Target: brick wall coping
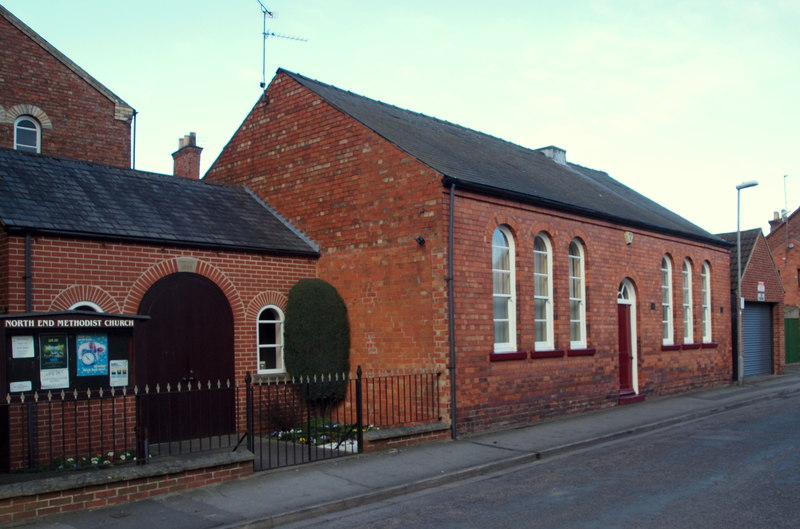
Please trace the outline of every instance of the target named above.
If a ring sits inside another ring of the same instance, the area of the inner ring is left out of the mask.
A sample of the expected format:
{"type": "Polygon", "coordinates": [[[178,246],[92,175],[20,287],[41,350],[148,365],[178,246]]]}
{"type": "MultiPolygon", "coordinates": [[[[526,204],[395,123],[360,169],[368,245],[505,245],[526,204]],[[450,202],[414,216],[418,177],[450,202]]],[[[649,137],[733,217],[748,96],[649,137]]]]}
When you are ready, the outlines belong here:
{"type": "Polygon", "coordinates": [[[392,428],[379,430],[374,430],[364,433],[365,440],[369,441],[373,441],[390,439],[441,431],[451,429],[451,425],[443,421],[438,422],[405,427],[392,428]]]}
{"type": "Polygon", "coordinates": [[[243,447],[234,452],[229,450],[197,453],[182,456],[158,458],[145,465],[130,464],[106,469],[81,471],[73,470],[59,472],[54,477],[51,473],[45,478],[0,485],[0,500],[76,489],[87,487],[172,474],[188,471],[247,462],[254,460],[254,455],[243,447]]]}

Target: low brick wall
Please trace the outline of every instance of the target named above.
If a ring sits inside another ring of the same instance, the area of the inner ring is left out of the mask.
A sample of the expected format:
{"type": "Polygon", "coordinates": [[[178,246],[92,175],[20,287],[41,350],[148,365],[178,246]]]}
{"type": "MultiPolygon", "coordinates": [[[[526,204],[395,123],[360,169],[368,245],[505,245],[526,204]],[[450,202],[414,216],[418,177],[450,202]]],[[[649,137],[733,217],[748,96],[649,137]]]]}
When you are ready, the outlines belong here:
{"type": "Polygon", "coordinates": [[[57,476],[0,485],[0,524],[85,509],[92,509],[139,500],[154,496],[241,478],[253,474],[253,454],[244,450],[240,452],[215,452],[167,459],[140,466],[126,466],[94,471],[71,471],[59,473],[57,476]]]}

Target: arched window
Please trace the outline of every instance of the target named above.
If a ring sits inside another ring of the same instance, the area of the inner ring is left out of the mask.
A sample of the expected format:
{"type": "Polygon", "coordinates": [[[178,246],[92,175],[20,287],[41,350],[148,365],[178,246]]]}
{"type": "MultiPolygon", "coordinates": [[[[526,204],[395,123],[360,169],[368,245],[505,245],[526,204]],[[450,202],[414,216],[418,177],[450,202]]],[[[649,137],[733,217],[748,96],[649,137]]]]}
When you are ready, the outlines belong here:
{"type": "Polygon", "coordinates": [[[101,307],[95,303],[86,301],[81,301],[76,303],[69,307],[69,310],[92,311],[101,313],[103,311],[101,307]]]}
{"type": "Polygon", "coordinates": [[[692,290],[692,266],[690,260],[686,259],[683,261],[682,274],[683,326],[684,332],[684,343],[688,344],[693,343],[693,310],[692,305],[693,301],[692,290]]]}
{"type": "Polygon", "coordinates": [[[28,152],[39,153],[41,148],[41,126],[35,118],[24,114],[16,119],[14,125],[14,149],[28,152]]]}
{"type": "Polygon", "coordinates": [[[515,271],[513,238],[508,227],[500,226],[495,230],[492,240],[493,311],[495,352],[512,352],[516,351],[515,290],[515,271]]]}
{"type": "Polygon", "coordinates": [[[267,306],[260,311],[257,323],[258,353],[258,374],[284,373],[283,352],[283,330],[284,316],[282,311],[278,307],[272,306],[267,306]]]}
{"type": "Polygon", "coordinates": [[[710,343],[712,339],[711,296],[710,269],[709,263],[705,262],[702,267],[701,272],[701,294],[702,298],[701,302],[702,338],[703,343],[710,343]]]}
{"type": "Polygon", "coordinates": [[[535,349],[540,350],[550,350],[554,349],[553,328],[552,261],[552,248],[549,238],[544,234],[538,234],[534,240],[534,319],[535,349]]]}
{"type": "Polygon", "coordinates": [[[670,345],[674,343],[673,332],[672,284],[672,266],[671,261],[667,255],[662,258],[661,269],[662,312],[662,343],[665,345],[670,345]]]}
{"type": "Polygon", "coordinates": [[[584,251],[582,244],[575,238],[570,244],[569,249],[569,286],[570,308],[570,348],[585,348],[587,344],[586,335],[585,276],[584,251]]]}

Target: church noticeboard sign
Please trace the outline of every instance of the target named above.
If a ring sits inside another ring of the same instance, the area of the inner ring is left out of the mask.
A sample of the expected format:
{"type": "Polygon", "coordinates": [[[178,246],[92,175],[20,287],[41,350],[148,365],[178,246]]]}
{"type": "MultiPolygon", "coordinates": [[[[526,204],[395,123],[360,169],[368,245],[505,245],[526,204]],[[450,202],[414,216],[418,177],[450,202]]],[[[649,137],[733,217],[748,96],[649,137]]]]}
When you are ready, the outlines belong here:
{"type": "Polygon", "coordinates": [[[0,346],[6,370],[0,369],[0,393],[40,390],[81,389],[115,386],[120,387],[132,383],[129,374],[133,365],[132,350],[132,339],[135,326],[150,318],[145,316],[129,316],[77,311],[67,311],[58,313],[44,313],[13,315],[0,315],[0,346]]]}

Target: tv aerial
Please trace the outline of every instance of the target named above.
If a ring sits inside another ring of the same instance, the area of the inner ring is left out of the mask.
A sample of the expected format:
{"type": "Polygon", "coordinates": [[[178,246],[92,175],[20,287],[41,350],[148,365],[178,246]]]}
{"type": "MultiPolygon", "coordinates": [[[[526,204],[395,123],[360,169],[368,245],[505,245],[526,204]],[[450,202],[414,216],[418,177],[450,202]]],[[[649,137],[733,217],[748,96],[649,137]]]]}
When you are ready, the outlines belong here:
{"type": "Polygon", "coordinates": [[[263,38],[262,43],[262,78],[260,84],[261,89],[266,89],[266,44],[268,37],[280,38],[304,42],[308,42],[306,38],[276,33],[268,30],[267,27],[267,19],[275,18],[275,14],[267,8],[261,0],[255,0],[259,3],[263,17],[263,25],[262,34],[263,38]]]}

